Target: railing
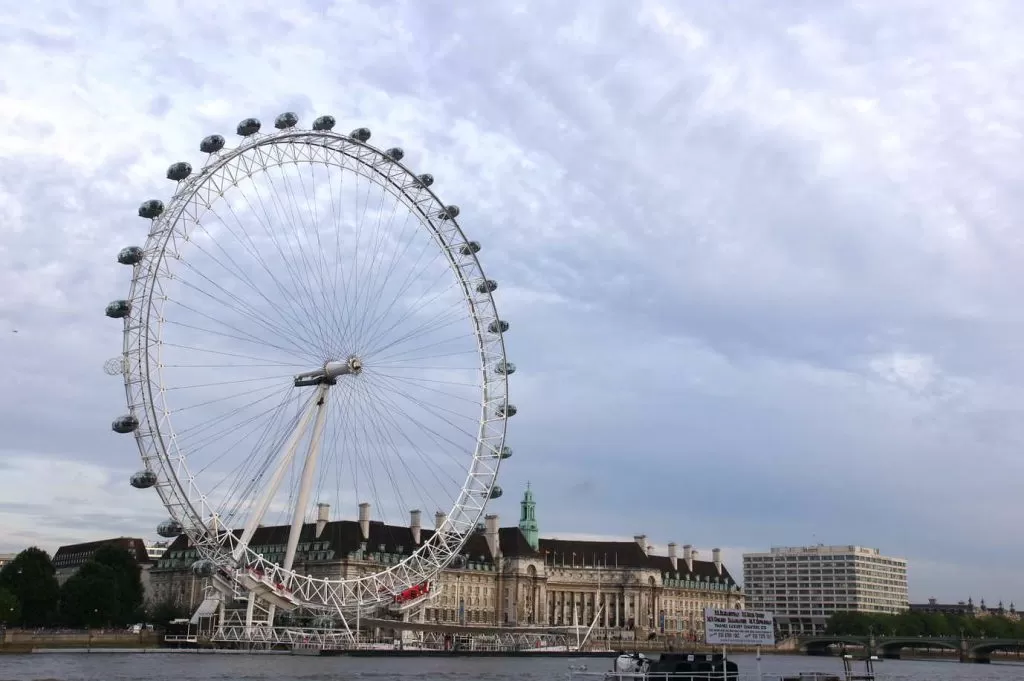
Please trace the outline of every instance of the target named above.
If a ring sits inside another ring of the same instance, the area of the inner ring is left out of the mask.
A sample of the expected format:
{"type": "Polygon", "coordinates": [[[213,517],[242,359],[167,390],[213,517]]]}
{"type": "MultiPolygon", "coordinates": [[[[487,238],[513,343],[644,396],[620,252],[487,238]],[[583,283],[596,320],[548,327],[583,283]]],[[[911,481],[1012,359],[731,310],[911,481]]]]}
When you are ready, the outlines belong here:
{"type": "Polygon", "coordinates": [[[587,671],[585,667],[570,667],[569,679],[601,679],[605,681],[842,681],[846,678],[843,674],[815,672],[780,674],[766,674],[718,671],[714,672],[624,672],[609,671],[603,672],[587,671]]]}

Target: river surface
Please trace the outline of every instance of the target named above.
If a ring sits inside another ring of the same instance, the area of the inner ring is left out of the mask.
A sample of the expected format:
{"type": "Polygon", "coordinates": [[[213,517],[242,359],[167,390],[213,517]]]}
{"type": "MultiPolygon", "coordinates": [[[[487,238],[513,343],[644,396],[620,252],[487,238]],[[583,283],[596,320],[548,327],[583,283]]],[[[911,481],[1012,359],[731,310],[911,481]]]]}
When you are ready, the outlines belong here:
{"type": "MultiPolygon", "coordinates": [[[[0,681],[435,681],[567,681],[569,665],[585,665],[591,673],[611,669],[610,659],[434,658],[384,658],[306,657],[285,655],[179,654],[153,652],[142,654],[106,653],[50,653],[0,656],[0,681]]],[[[876,663],[876,676],[881,681],[1017,681],[1024,678],[1024,663],[964,664],[953,661],[933,661],[889,660],[876,663]]],[[[841,674],[842,664],[839,658],[771,655],[762,657],[761,667],[765,681],[774,681],[780,675],[815,671],[841,674]]],[[[753,656],[735,656],[741,676],[756,673],[757,664],[753,656]]],[[[580,681],[596,681],[600,676],[580,677],[580,681]]],[[[856,671],[863,672],[863,663],[858,663],[856,671]]]]}

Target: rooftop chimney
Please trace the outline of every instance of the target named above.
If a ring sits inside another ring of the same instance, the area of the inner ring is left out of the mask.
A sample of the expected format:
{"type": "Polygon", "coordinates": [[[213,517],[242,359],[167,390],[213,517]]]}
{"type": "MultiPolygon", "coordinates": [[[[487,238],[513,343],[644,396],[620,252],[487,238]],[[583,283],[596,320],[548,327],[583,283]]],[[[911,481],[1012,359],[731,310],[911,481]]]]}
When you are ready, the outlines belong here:
{"type": "Polygon", "coordinates": [[[687,544],[683,546],[683,556],[686,567],[687,572],[693,572],[693,556],[694,552],[691,544],[687,544]]]}
{"type": "Polygon", "coordinates": [[[720,548],[714,548],[712,551],[713,561],[718,575],[722,575],[723,568],[720,548]]]}
{"type": "Polygon", "coordinates": [[[370,513],[370,504],[367,502],[363,502],[359,504],[359,523],[361,534],[363,541],[368,541],[369,537],[370,513]]]}
{"type": "Polygon", "coordinates": [[[496,561],[500,558],[499,526],[499,516],[495,514],[489,514],[485,516],[485,534],[489,550],[492,558],[496,561]]]}
{"type": "Polygon", "coordinates": [[[330,504],[326,503],[317,503],[317,517],[315,533],[315,537],[319,539],[329,520],[330,504]]]}
{"type": "Polygon", "coordinates": [[[446,514],[440,510],[435,513],[435,530],[440,530],[446,519],[446,514]]]}
{"type": "Polygon", "coordinates": [[[635,535],[634,539],[646,556],[647,552],[647,544],[646,535],[635,535]]]}
{"type": "Polygon", "coordinates": [[[421,542],[421,510],[410,510],[410,529],[413,540],[415,546],[419,546],[421,542]]]}
{"type": "Polygon", "coordinates": [[[672,568],[673,572],[678,571],[678,563],[677,544],[671,541],[668,545],[668,555],[672,568]]]}

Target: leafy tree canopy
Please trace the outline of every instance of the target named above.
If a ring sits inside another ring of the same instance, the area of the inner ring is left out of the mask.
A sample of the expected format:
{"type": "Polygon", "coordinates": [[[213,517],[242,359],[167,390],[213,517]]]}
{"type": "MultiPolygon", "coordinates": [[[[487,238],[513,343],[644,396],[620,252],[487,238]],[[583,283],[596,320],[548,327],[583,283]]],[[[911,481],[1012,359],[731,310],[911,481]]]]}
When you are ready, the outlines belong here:
{"type": "Polygon", "coordinates": [[[165,626],[173,620],[181,618],[188,618],[190,614],[189,609],[182,604],[172,600],[167,600],[153,606],[149,613],[148,620],[156,625],[165,626]]]}
{"type": "Polygon", "coordinates": [[[838,612],[829,618],[826,631],[830,634],[865,636],[872,634],[879,636],[937,636],[942,637],[963,635],[968,638],[984,636],[999,638],[1024,638],[1024,622],[1012,620],[1003,616],[991,615],[979,617],[966,615],[908,612],[892,615],[857,612],[838,612]]]}
{"type": "Polygon", "coordinates": [[[0,587],[0,623],[11,624],[20,620],[20,604],[12,592],[5,588],[0,587]]]}
{"type": "Polygon", "coordinates": [[[114,613],[114,621],[119,624],[126,624],[141,620],[144,601],[144,590],[141,579],[141,569],[133,555],[121,546],[107,545],[96,550],[91,562],[108,567],[112,570],[116,585],[116,607],[114,613]]]}
{"type": "Polygon", "coordinates": [[[121,623],[117,621],[119,614],[117,574],[113,568],[91,561],[85,564],[65,582],[61,590],[61,616],[66,624],[73,627],[103,627],[121,623]]]}
{"type": "Polygon", "coordinates": [[[17,601],[20,610],[19,617],[11,622],[13,624],[34,627],[46,626],[55,620],[60,597],[60,593],[53,566],[49,554],[45,551],[36,547],[31,547],[19,553],[15,558],[0,569],[0,587],[11,593],[17,601]]]}

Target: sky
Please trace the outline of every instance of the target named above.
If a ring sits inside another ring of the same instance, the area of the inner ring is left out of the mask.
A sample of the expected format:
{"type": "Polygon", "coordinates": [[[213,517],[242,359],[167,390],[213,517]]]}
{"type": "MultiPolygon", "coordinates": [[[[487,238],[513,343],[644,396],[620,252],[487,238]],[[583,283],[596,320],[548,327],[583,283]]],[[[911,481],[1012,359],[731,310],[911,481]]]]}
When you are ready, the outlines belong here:
{"type": "Polygon", "coordinates": [[[103,373],[103,361],[120,353],[120,324],[103,316],[104,305],[127,292],[129,273],[114,261],[119,248],[145,240],[138,202],[173,193],[163,173],[174,160],[201,165],[199,139],[220,132],[233,144],[238,120],[294,111],[306,126],[319,114],[335,115],[340,129],[369,126],[378,145],[404,147],[408,166],[435,175],[437,192],[460,206],[462,228],[479,242],[501,316],[511,322],[507,355],[518,367],[509,392],[519,411],[507,433],[516,454],[500,470],[505,496],[488,506],[508,525],[517,522],[519,497],[529,480],[536,496],[542,536],[648,536],[652,542],[723,548],[729,570],[741,574],[740,553],[816,543],[866,545],[909,560],[911,599],[1024,601],[1019,575],[1024,386],[1021,206],[1014,195],[1024,151],[1023,4],[1008,1],[660,2],[641,0],[574,2],[294,2],[113,3],[26,2],[0,19],[0,113],[7,122],[0,149],[0,552],[122,535],[151,537],[165,513],[154,495],[126,484],[141,462],[131,440],[111,433],[110,420],[125,411],[122,383],[103,373]]]}

